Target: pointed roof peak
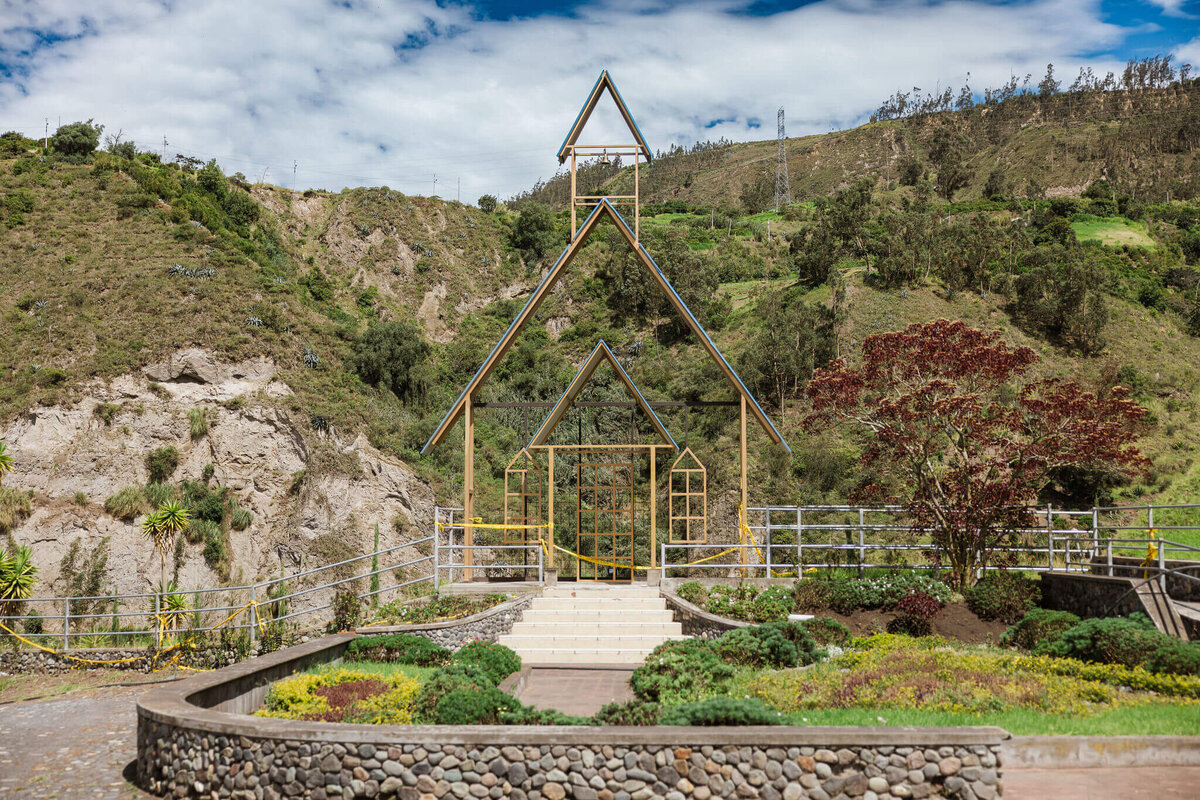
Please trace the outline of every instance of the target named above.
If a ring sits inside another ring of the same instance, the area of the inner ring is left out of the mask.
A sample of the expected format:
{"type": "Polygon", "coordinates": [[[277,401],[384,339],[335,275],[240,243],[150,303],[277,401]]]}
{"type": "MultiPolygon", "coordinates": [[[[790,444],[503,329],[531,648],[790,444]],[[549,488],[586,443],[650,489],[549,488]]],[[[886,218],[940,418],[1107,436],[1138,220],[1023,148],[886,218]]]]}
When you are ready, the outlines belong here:
{"type": "Polygon", "coordinates": [[[662,440],[677,450],[678,446],[629,375],[621,366],[618,360],[605,341],[601,338],[576,375],[533,436],[526,448],[543,445],[560,422],[565,414],[575,402],[583,388],[589,381],[602,361],[607,361],[611,366],[615,375],[651,423],[662,440]]]}
{"type": "Polygon", "coordinates": [[[604,69],[601,73],[582,107],[557,153],[560,164],[565,162],[570,154],[570,149],[575,145],[597,104],[602,93],[607,90],[614,101],[629,130],[634,137],[634,143],[642,157],[649,163],[653,160],[652,153],[633,117],[620,94],[608,71],[604,69]]]}

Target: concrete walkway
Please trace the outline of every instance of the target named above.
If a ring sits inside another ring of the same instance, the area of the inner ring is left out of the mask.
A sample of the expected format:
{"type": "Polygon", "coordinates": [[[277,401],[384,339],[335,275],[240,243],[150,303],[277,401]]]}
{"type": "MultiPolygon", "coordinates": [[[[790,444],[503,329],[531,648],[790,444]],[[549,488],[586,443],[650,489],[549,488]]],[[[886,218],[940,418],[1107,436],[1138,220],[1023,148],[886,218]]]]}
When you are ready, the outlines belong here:
{"type": "Polygon", "coordinates": [[[613,702],[626,702],[634,696],[627,682],[633,670],[607,667],[576,668],[533,667],[530,671],[524,688],[518,697],[521,702],[542,709],[555,709],[565,714],[577,716],[592,716],[604,705],[613,702]]]}
{"type": "Polygon", "coordinates": [[[76,799],[125,800],[154,797],[137,789],[123,774],[136,757],[136,697],[148,688],[144,686],[123,686],[93,690],[57,699],[37,700],[0,705],[0,797],[24,800],[76,799]]]}
{"type": "Polygon", "coordinates": [[[1122,767],[1114,768],[1004,770],[1002,779],[1005,800],[1150,800],[1192,800],[1200,795],[1200,767],[1122,767]]]}

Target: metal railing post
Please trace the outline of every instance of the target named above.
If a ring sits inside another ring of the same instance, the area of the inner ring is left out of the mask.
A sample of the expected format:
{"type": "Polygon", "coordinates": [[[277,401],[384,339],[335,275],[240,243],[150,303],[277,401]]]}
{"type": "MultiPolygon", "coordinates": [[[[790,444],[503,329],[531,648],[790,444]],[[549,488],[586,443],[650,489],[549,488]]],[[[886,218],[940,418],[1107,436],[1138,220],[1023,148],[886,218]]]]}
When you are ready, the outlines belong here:
{"type": "Polygon", "coordinates": [[[772,552],[771,509],[769,505],[765,508],[765,534],[764,538],[765,544],[766,578],[772,578],[772,552]]]}
{"type": "MultiPolygon", "coordinates": [[[[544,566],[543,562],[544,558],[544,552],[542,547],[539,546],[536,548],[538,557],[538,580],[539,584],[544,583],[544,566]]],[[[436,561],[435,559],[435,571],[436,569],[436,561]]],[[[435,586],[436,588],[436,581],[435,586]]]]}
{"type": "Polygon", "coordinates": [[[661,555],[660,559],[661,579],[665,581],[667,576],[666,561],[666,542],[661,543],[661,555]]]}
{"type": "Polygon", "coordinates": [[[256,585],[250,586],[250,621],[249,640],[251,653],[255,650],[256,637],[257,615],[256,592],[256,585]]]}
{"type": "Polygon", "coordinates": [[[63,618],[64,622],[63,645],[64,650],[69,649],[70,605],[70,598],[64,599],[64,611],[63,618]]]}
{"type": "Polygon", "coordinates": [[[156,650],[161,650],[162,644],[162,636],[161,609],[161,593],[155,593],[155,615],[154,619],[155,635],[156,650]]]}
{"type": "Polygon", "coordinates": [[[797,580],[802,579],[804,567],[803,563],[802,536],[803,531],[802,516],[802,508],[796,507],[796,546],[797,580]]]}
{"type": "Polygon", "coordinates": [[[1052,530],[1048,530],[1048,570],[1053,572],[1054,566],[1054,535],[1052,530]]]}
{"type": "Polygon", "coordinates": [[[860,579],[864,574],[865,549],[864,534],[864,526],[865,522],[864,511],[861,507],[858,510],[858,539],[859,543],[858,560],[858,572],[860,579]]]}
{"type": "Polygon", "coordinates": [[[435,595],[439,586],[440,544],[440,539],[439,534],[440,530],[439,515],[440,510],[435,506],[435,521],[433,533],[433,584],[435,595]]]}

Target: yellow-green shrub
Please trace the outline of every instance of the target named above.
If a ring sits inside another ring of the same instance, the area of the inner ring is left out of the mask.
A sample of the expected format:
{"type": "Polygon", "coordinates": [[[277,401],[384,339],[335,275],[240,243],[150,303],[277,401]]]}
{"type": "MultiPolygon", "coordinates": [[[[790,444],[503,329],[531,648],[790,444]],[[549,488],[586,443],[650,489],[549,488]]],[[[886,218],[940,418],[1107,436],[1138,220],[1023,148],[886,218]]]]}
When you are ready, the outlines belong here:
{"type": "Polygon", "coordinates": [[[412,702],[419,688],[419,681],[401,674],[386,676],[369,672],[344,668],[334,668],[320,672],[299,674],[275,683],[267,694],[264,708],[254,713],[261,716],[289,719],[315,719],[330,710],[325,697],[316,694],[316,689],[357,681],[380,681],[390,685],[388,691],[357,702],[347,715],[349,721],[391,724],[409,724],[412,720],[412,702]]]}

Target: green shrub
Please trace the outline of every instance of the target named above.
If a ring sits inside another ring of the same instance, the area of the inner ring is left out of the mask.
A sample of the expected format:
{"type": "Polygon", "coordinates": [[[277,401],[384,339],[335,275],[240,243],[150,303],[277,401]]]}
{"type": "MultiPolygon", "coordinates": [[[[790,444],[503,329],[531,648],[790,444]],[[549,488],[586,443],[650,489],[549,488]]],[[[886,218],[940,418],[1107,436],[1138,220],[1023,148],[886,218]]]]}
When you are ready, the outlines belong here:
{"type": "Polygon", "coordinates": [[[456,664],[452,663],[436,671],[423,681],[413,703],[414,722],[418,724],[433,724],[437,722],[437,706],[440,700],[452,691],[463,690],[478,690],[484,688],[491,688],[495,685],[484,670],[476,664],[456,664]]]}
{"type": "Polygon", "coordinates": [[[203,526],[204,543],[203,556],[208,566],[213,569],[218,569],[228,556],[228,551],[223,534],[217,524],[206,520],[200,520],[203,526]]]}
{"type": "Polygon", "coordinates": [[[727,726],[772,725],[782,724],[782,716],[780,712],[756,699],[738,699],[722,696],[717,696],[696,702],[686,703],[667,709],[662,715],[659,724],[666,726],[727,726]]]}
{"type": "Polygon", "coordinates": [[[354,355],[349,359],[349,367],[356,371],[365,383],[391,390],[402,401],[418,400],[425,392],[427,381],[424,366],[430,350],[419,329],[413,322],[405,320],[380,323],[371,326],[356,343],[354,355]]]}
{"type": "Polygon", "coordinates": [[[194,441],[201,438],[209,431],[209,421],[206,409],[199,407],[194,407],[188,411],[190,436],[194,441]]]}
{"type": "Polygon", "coordinates": [[[753,618],[759,622],[766,622],[786,619],[794,607],[794,600],[791,591],[782,586],[770,586],[761,592],[752,602],[752,608],[753,618]]]}
{"type": "Polygon", "coordinates": [[[174,497],[174,490],[172,486],[161,482],[151,482],[141,489],[149,506],[153,508],[159,508],[174,497]]]}
{"type": "Polygon", "coordinates": [[[708,591],[703,585],[695,581],[691,581],[680,586],[677,591],[678,596],[684,600],[704,609],[708,599],[708,591]]]}
{"type": "Polygon", "coordinates": [[[605,705],[594,715],[593,720],[594,724],[609,726],[653,726],[658,724],[662,711],[662,706],[657,703],[641,701],[635,698],[625,703],[610,703],[605,705]]]}
{"type": "Polygon", "coordinates": [[[231,513],[230,524],[231,528],[238,531],[246,530],[252,523],[253,519],[253,515],[250,510],[240,507],[235,507],[231,513]]]}
{"type": "Polygon", "coordinates": [[[333,631],[338,632],[350,630],[358,626],[361,618],[362,604],[354,590],[342,588],[336,593],[332,603],[333,611],[333,619],[331,625],[333,631]]]}
{"type": "Polygon", "coordinates": [[[1010,624],[1015,624],[1030,610],[1041,601],[1040,581],[1018,572],[1001,571],[989,573],[974,586],[967,590],[965,594],[968,608],[981,618],[987,620],[997,620],[1010,624]]]}
{"type": "Polygon", "coordinates": [[[1200,675],[1200,645],[1194,642],[1185,642],[1176,638],[1157,647],[1147,660],[1145,665],[1147,670],[1156,673],[1163,673],[1185,675],[1200,675]]]}
{"type": "Polygon", "coordinates": [[[793,589],[795,610],[812,612],[829,609],[845,614],[849,614],[861,609],[892,608],[907,595],[915,591],[921,592],[944,604],[950,600],[951,589],[941,580],[916,572],[900,572],[873,578],[850,578],[840,577],[797,580],[793,589]]]}
{"type": "Polygon", "coordinates": [[[1001,645],[1032,651],[1042,642],[1055,639],[1068,629],[1079,623],[1081,618],[1069,612],[1038,608],[1031,610],[1018,622],[1007,630],[1000,640],[1001,645]]]}
{"type": "Polygon", "coordinates": [[[425,637],[402,633],[373,636],[360,636],[349,643],[346,653],[347,657],[356,660],[409,664],[420,666],[440,666],[449,663],[451,652],[425,637]]]}
{"type": "Polygon", "coordinates": [[[668,642],[658,646],[632,674],[630,684],[636,696],[645,701],[667,704],[698,699],[720,689],[734,673],[734,669],[720,658],[709,641],[693,639],[668,642]]]}
{"type": "Polygon", "coordinates": [[[1139,613],[1126,617],[1086,619],[1066,630],[1057,638],[1038,645],[1033,652],[1037,655],[1048,655],[1102,663],[1111,663],[1131,667],[1145,663],[1160,646],[1170,643],[1171,639],[1157,630],[1146,615],[1139,613]]]}
{"type": "Polygon", "coordinates": [[[887,629],[888,633],[900,633],[912,636],[929,636],[932,632],[931,620],[941,612],[941,604],[935,599],[923,592],[913,590],[894,606],[899,615],[888,622],[887,629]]]}
{"type": "Polygon", "coordinates": [[[29,615],[22,622],[23,629],[26,634],[35,635],[43,633],[44,624],[42,616],[37,611],[31,611],[29,615]]]}
{"type": "Polygon", "coordinates": [[[459,664],[474,664],[480,667],[494,684],[498,684],[507,677],[521,668],[521,661],[515,652],[505,646],[493,643],[475,641],[463,646],[452,657],[452,662],[459,664]]]}
{"type": "Polygon", "coordinates": [[[188,542],[193,543],[207,542],[221,539],[221,532],[219,524],[205,519],[193,517],[183,532],[188,542]]]}
{"type": "Polygon", "coordinates": [[[140,487],[132,486],[126,486],[105,500],[104,507],[105,511],[116,518],[130,521],[144,513],[148,508],[147,500],[143,491],[140,487]]]}
{"type": "Polygon", "coordinates": [[[522,711],[523,707],[516,699],[494,687],[458,689],[449,692],[438,701],[436,708],[436,724],[458,725],[499,724],[501,713],[522,711]]]}
{"type": "Polygon", "coordinates": [[[812,637],[818,646],[833,645],[844,647],[851,641],[852,636],[849,630],[845,625],[833,618],[823,616],[803,621],[799,623],[812,637]]]}
{"type": "Polygon", "coordinates": [[[786,639],[779,630],[756,626],[731,630],[716,640],[714,647],[718,655],[727,663],[749,666],[763,666],[777,668],[795,667],[798,660],[796,646],[786,639]]]}
{"type": "Polygon", "coordinates": [[[506,725],[587,725],[594,724],[590,718],[568,715],[553,709],[539,709],[529,706],[518,704],[521,708],[511,711],[499,711],[499,723],[506,725]]]}
{"type": "Polygon", "coordinates": [[[736,619],[750,619],[752,604],[757,592],[751,584],[741,583],[736,586],[717,585],[710,588],[706,608],[709,613],[736,619]]]}
{"type": "Polygon", "coordinates": [[[179,454],[175,447],[169,445],[152,450],[146,457],[146,464],[150,482],[159,483],[166,481],[176,470],[179,460],[179,454]]]}

